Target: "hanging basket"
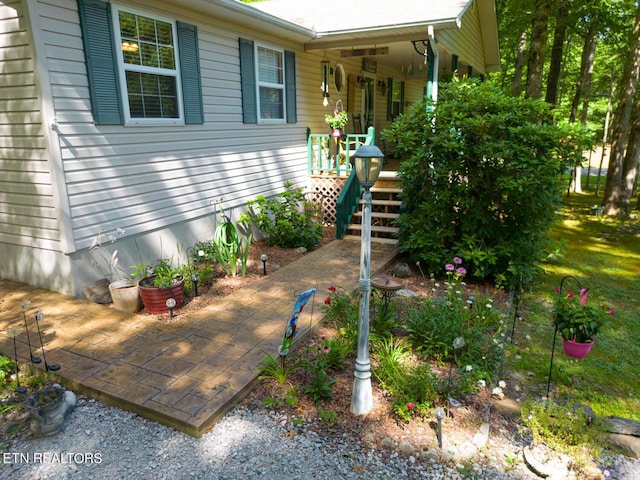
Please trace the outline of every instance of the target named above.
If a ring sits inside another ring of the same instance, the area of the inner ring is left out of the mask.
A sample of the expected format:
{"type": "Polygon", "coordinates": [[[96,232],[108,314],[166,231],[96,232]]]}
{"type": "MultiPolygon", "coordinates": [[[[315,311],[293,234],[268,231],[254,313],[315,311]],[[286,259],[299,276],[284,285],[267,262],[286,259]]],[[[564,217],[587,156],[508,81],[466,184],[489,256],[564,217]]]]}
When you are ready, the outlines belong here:
{"type": "Polygon", "coordinates": [[[586,357],[589,353],[591,349],[595,342],[595,339],[593,339],[589,342],[585,343],[581,343],[571,340],[563,340],[563,348],[566,354],[572,358],[581,359],[586,357]]]}

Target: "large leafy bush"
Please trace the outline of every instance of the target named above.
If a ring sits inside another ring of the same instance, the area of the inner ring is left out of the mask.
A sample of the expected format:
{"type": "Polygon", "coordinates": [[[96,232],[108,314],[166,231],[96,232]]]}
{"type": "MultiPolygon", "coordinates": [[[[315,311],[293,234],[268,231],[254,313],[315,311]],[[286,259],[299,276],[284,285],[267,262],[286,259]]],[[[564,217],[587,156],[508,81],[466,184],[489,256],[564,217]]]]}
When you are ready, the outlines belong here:
{"type": "Polygon", "coordinates": [[[563,186],[562,173],[581,159],[580,153],[585,144],[577,145],[584,137],[579,126],[559,125],[555,123],[549,105],[541,101],[506,96],[492,86],[469,81],[445,85],[440,91],[437,106],[419,102],[406,114],[400,116],[384,134],[384,138],[393,141],[402,160],[400,173],[403,183],[403,198],[405,210],[398,220],[400,249],[432,271],[453,255],[460,255],[466,259],[470,274],[478,278],[486,278],[511,288],[527,282],[533,277],[536,263],[543,258],[548,232],[561,202],[563,186]]]}

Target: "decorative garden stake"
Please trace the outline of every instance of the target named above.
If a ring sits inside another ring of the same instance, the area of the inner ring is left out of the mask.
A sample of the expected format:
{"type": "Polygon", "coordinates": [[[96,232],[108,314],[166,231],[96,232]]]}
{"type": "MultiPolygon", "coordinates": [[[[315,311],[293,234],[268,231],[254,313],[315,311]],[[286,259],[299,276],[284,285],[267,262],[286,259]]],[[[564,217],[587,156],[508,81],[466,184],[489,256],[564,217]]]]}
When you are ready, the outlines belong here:
{"type": "Polygon", "coordinates": [[[19,327],[14,326],[9,329],[8,332],[13,338],[14,351],[15,363],[16,385],[16,391],[21,394],[26,392],[27,390],[26,388],[20,385],[19,370],[19,365],[17,353],[16,337],[19,332],[19,327]]]}
{"type": "Polygon", "coordinates": [[[267,274],[266,263],[268,259],[267,255],[266,254],[262,254],[261,256],[261,260],[263,264],[263,273],[266,277],[267,274]]]}
{"type": "Polygon", "coordinates": [[[450,393],[451,389],[451,379],[453,364],[455,363],[456,351],[464,347],[465,343],[466,343],[463,337],[456,337],[453,342],[454,356],[454,360],[451,362],[448,377],[448,381],[447,392],[449,404],[451,408],[459,408],[461,405],[461,403],[455,399],[451,397],[450,393]]]}
{"type": "Polygon", "coordinates": [[[40,321],[44,319],[44,315],[39,307],[39,309],[34,315],[35,319],[41,346],[41,349],[45,365],[46,371],[56,371],[60,369],[60,367],[58,364],[54,364],[50,365],[47,363],[43,341],[39,324],[39,320],[40,321]]]}
{"type": "Polygon", "coordinates": [[[27,337],[27,341],[29,349],[30,357],[31,362],[35,364],[41,363],[42,360],[38,357],[33,355],[30,341],[30,337],[28,328],[28,324],[26,316],[26,311],[30,308],[31,302],[29,301],[21,305],[25,326],[27,337]]]}
{"type": "Polygon", "coordinates": [[[309,300],[316,292],[316,288],[312,288],[298,295],[291,314],[290,318],[287,323],[282,344],[278,349],[278,350],[283,366],[285,358],[288,354],[294,338],[296,334],[298,318],[306,304],[307,304],[309,300]]]}

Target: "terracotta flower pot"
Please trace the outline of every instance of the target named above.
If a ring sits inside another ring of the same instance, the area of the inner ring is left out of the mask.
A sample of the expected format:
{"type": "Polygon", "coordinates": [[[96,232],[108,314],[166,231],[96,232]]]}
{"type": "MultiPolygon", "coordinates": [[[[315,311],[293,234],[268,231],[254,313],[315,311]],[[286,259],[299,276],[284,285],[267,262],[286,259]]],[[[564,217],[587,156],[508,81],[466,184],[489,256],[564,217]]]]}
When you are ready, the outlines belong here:
{"type": "Polygon", "coordinates": [[[154,276],[142,280],[139,285],[140,296],[145,309],[148,313],[155,314],[161,314],[170,311],[166,305],[167,299],[172,298],[176,301],[176,305],[173,309],[178,309],[183,305],[184,293],[184,279],[182,278],[171,286],[165,287],[154,287],[154,276]]]}
{"type": "Polygon", "coordinates": [[[563,348],[566,354],[572,358],[581,359],[586,357],[589,353],[591,349],[595,342],[595,339],[593,339],[589,342],[585,343],[581,343],[571,340],[563,340],[563,348]]]}

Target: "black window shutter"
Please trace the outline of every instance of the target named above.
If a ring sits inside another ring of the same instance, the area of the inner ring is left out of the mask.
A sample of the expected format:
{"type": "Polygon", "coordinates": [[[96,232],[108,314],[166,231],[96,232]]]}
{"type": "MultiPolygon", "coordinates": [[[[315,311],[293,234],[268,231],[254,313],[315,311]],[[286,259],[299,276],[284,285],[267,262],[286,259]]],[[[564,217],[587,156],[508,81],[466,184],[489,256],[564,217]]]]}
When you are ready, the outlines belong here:
{"type": "Polygon", "coordinates": [[[388,77],[387,82],[387,120],[393,120],[393,79],[392,77],[388,77]]]}
{"type": "Polygon", "coordinates": [[[202,124],[204,120],[202,97],[201,77],[199,57],[198,36],[196,26],[177,21],[178,49],[180,59],[180,63],[184,109],[185,124],[202,124]]]}
{"type": "Polygon", "coordinates": [[[286,119],[287,123],[297,123],[296,88],[295,54],[293,51],[285,51],[285,77],[286,99],[286,119]]]}
{"type": "Polygon", "coordinates": [[[256,82],[254,55],[254,46],[253,41],[241,38],[239,38],[239,45],[241,82],[242,105],[243,117],[243,123],[257,123],[256,82]]]}
{"type": "Polygon", "coordinates": [[[122,124],[123,120],[118,78],[112,35],[112,28],[110,4],[99,0],[78,0],[78,5],[84,48],[94,122],[98,124],[122,124]]]}

